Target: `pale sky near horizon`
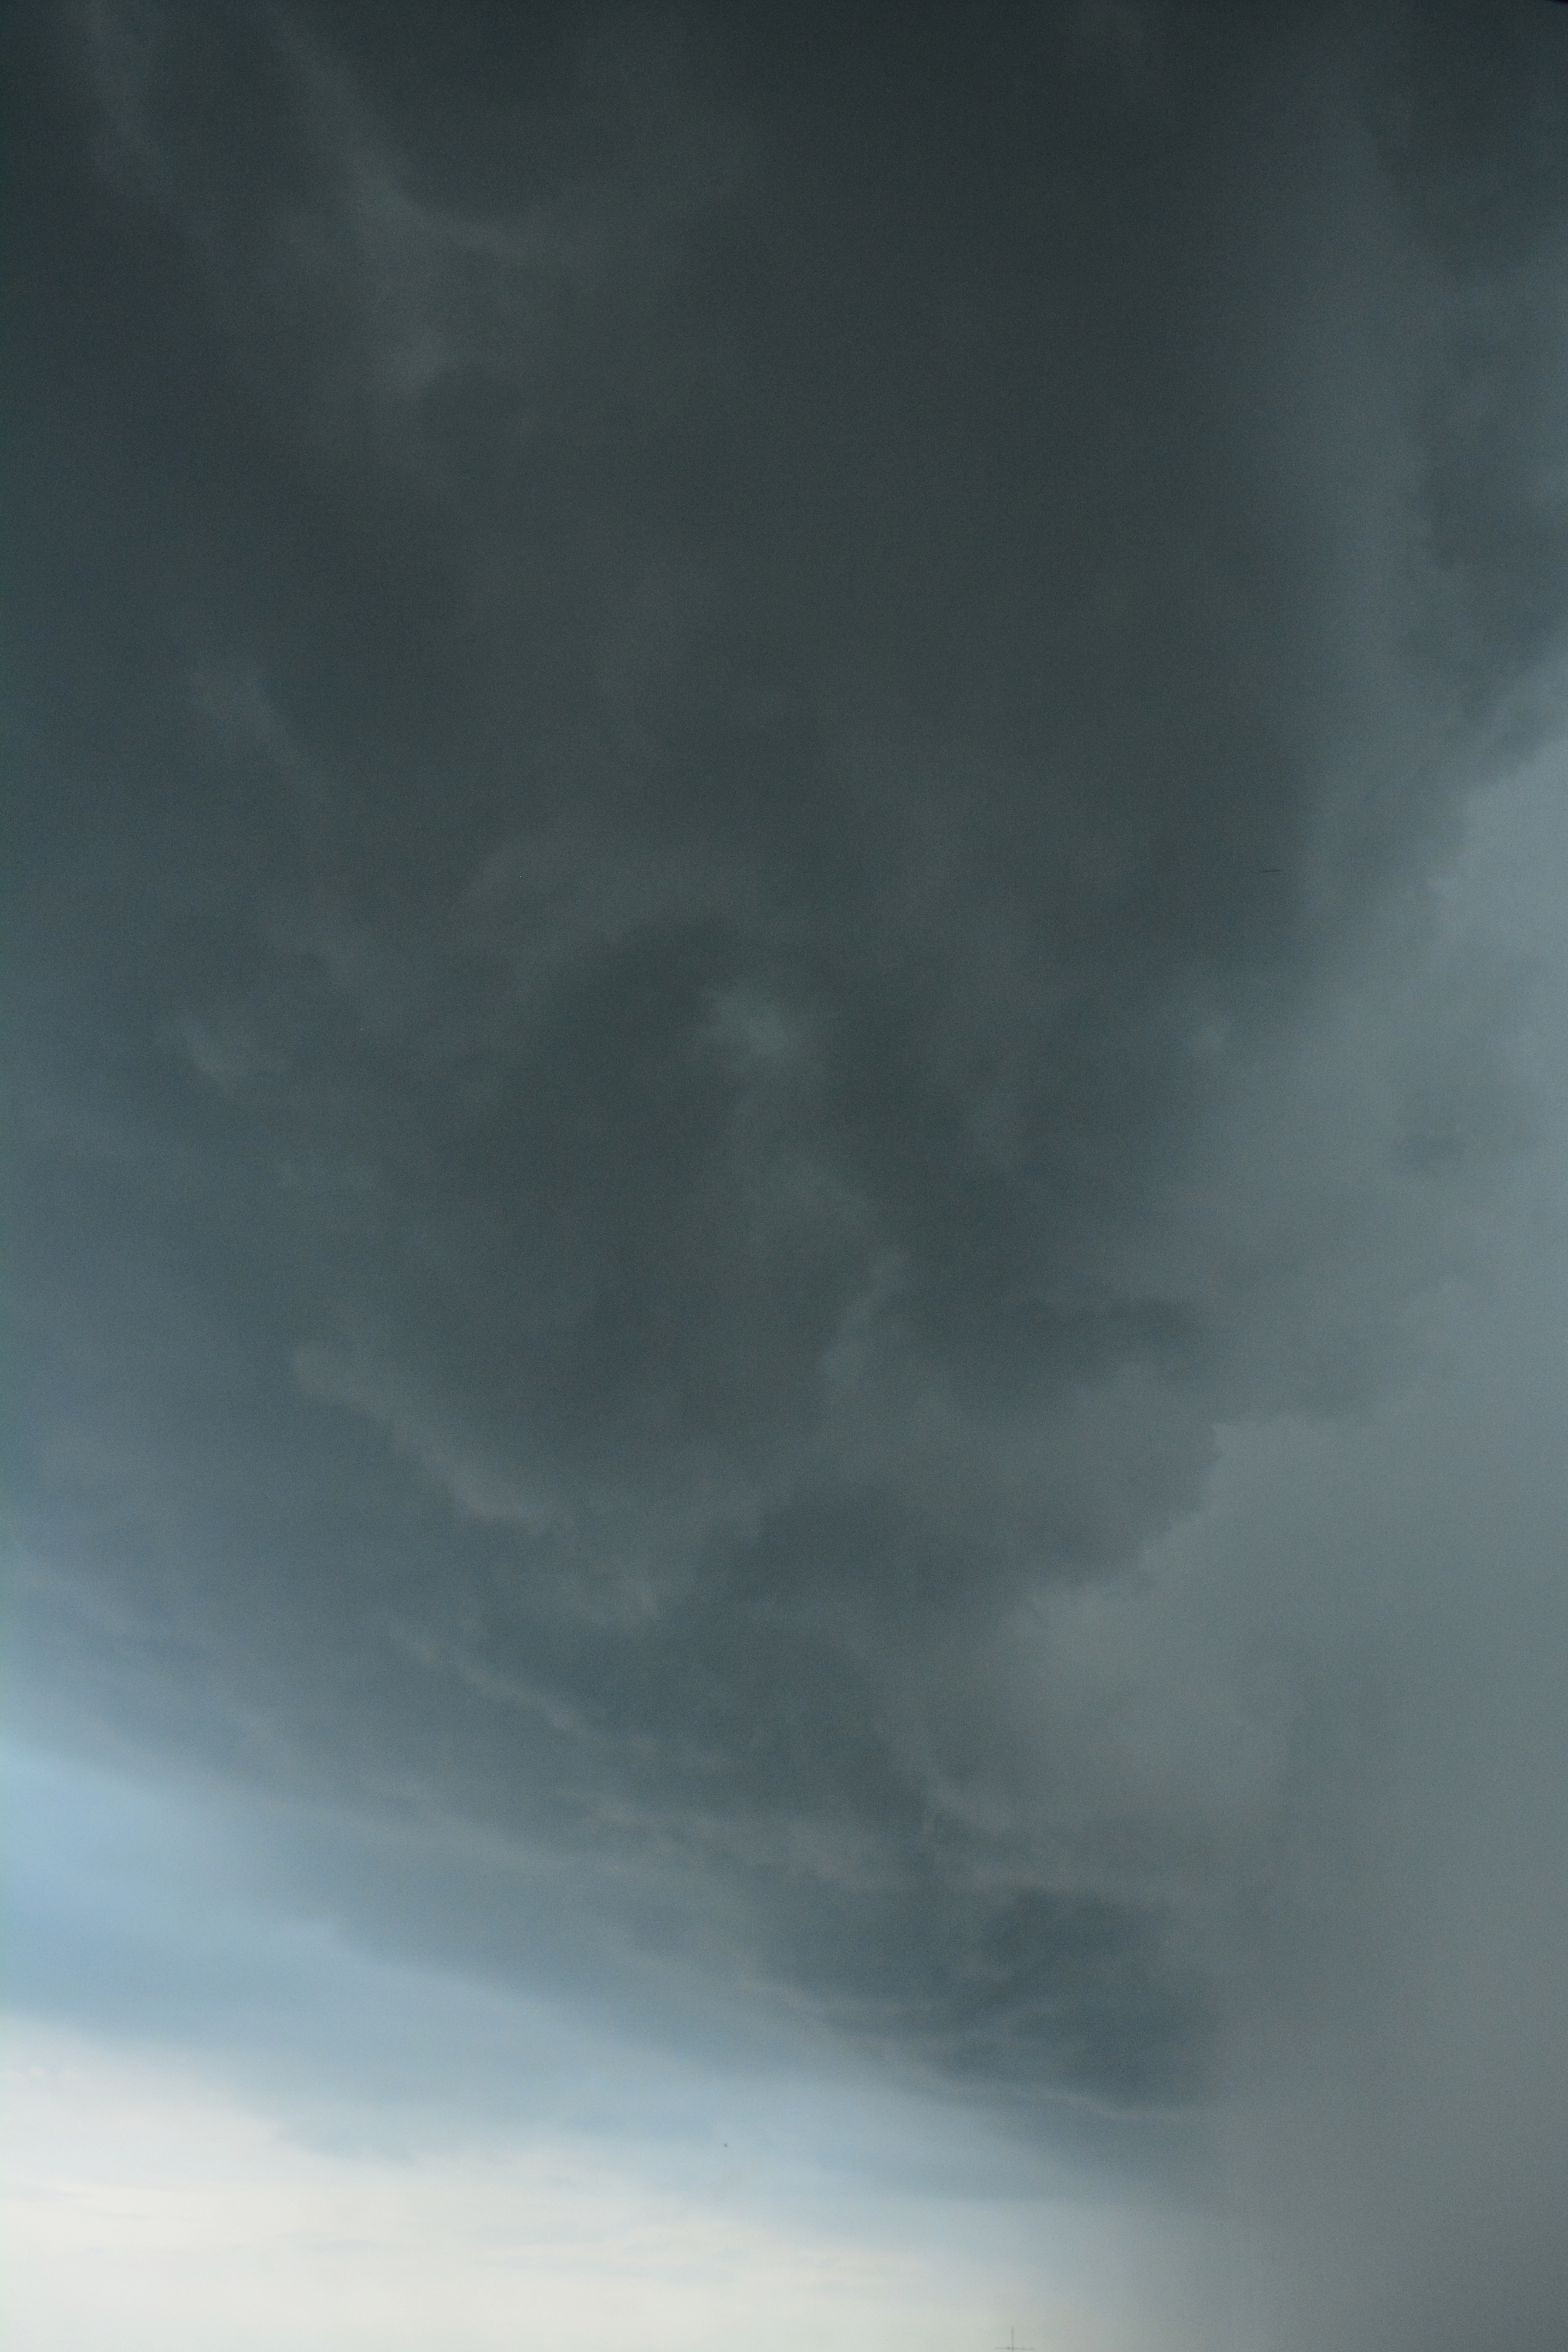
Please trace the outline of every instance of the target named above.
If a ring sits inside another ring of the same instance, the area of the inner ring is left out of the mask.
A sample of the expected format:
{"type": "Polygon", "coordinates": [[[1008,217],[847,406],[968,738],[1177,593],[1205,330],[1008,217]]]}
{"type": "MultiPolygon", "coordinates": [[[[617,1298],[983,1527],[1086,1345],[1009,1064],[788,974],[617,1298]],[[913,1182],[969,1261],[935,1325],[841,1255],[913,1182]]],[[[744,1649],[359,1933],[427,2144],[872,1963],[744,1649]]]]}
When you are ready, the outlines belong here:
{"type": "Polygon", "coordinates": [[[821,2347],[1194,2352],[1560,2352],[1568,2092],[1568,11],[1524,1],[1150,0],[955,13],[70,0],[8,16],[13,583],[6,1003],[11,1146],[5,2315],[15,2352],[428,2352],[821,2347]]]}

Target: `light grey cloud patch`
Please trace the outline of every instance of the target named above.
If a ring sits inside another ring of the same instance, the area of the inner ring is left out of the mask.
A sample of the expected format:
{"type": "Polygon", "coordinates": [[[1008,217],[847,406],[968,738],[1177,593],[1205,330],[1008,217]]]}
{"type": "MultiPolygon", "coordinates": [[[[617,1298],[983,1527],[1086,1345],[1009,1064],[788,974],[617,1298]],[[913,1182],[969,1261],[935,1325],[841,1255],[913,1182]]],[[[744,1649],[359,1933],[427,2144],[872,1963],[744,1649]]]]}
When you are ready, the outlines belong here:
{"type": "MultiPolygon", "coordinates": [[[[19,1434],[39,1681],[134,1737],[399,1824],[438,1822],[624,1892],[623,1927],[695,1975],[720,1966],[911,2064],[1135,2117],[1200,2097],[1292,1871],[1312,1725],[1339,1718],[1288,1642],[1262,1666],[1214,1608],[1131,1580],[1142,1555],[1202,1504],[1222,1424],[1363,1413],[1412,1367],[1427,1303],[1477,1258],[1489,1191],[1532,1131],[1508,1045],[1521,998],[1506,957],[1443,936],[1433,886],[1475,781],[1550,719],[1568,594],[1556,350],[1563,194],[1542,133],[1521,194],[1499,91],[1556,109],[1566,70],[1506,11],[1079,10],[908,44],[891,26],[742,32],[713,21],[397,11],[395,38],[351,8],[165,12],[157,52],[121,59],[139,19],[99,9],[99,104],[159,156],[163,231],[132,237],[159,330],[86,329],[129,446],[81,430],[112,519],[154,481],[153,661],[105,621],[102,659],[155,706],[139,751],[101,715],[84,746],[91,835],[53,843],[26,898],[26,1339],[39,1370],[19,1434]],[[1456,158],[1496,202],[1454,216],[1442,190],[1456,158]]],[[[407,1889],[348,1870],[342,1899],[388,1948],[426,1937],[434,1864],[411,1830],[407,1889]]],[[[439,1926],[451,1954],[526,1977],[527,1925],[488,1914],[479,1871],[439,1926]]],[[[98,221],[75,159],[56,273],[65,282],[98,221]]],[[[65,650],[40,693],[57,736],[79,656],[65,650]]]]}

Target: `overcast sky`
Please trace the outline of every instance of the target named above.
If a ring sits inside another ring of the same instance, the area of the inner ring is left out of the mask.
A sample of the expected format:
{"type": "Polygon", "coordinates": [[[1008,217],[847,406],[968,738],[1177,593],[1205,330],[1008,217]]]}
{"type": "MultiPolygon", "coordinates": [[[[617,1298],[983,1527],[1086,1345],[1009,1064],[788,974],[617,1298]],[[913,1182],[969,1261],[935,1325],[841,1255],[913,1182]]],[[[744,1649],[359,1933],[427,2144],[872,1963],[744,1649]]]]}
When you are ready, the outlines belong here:
{"type": "Polygon", "coordinates": [[[1568,11],[1543,0],[1074,0],[963,9],[530,5],[487,0],[66,0],[6,11],[12,643],[7,721],[12,1864],[5,2127],[16,2352],[410,2352],[822,2345],[1162,2352],[1560,2352],[1568,2298],[1568,11]]]}

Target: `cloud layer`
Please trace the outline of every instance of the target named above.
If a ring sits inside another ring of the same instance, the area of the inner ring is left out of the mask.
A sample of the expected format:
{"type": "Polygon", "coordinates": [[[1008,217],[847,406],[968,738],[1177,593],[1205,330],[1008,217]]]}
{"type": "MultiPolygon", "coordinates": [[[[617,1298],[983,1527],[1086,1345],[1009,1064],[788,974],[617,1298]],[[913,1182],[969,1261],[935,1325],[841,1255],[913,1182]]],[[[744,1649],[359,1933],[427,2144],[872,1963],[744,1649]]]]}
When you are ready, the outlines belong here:
{"type": "Polygon", "coordinates": [[[27,1621],[56,1719],[401,1824],[415,1867],[338,1888],[367,1936],[514,1980],[531,1967],[505,1871],[548,1857],[594,1920],[941,2074],[1147,2116],[1211,2091],[1270,1917],[1334,1803],[1318,1730],[1360,1703],[1243,1653],[1225,1614],[1139,1610],[1135,1738],[1107,1738],[1096,1642],[1123,1640],[1108,1591],[1205,1492],[1219,1425],[1359,1412],[1409,1369],[1420,1304],[1471,1264],[1483,1204],[1533,1128],[1508,1050],[1527,980],[1501,951],[1447,933],[1432,889],[1468,793],[1552,727],[1567,598],[1568,53],[1546,8],[1166,5],[993,11],[983,25],[541,12],[141,7],[95,0],[36,35],[20,481],[38,578],[19,732],[42,813],[26,820],[16,1003],[26,1211],[16,1286],[35,1377],[18,1418],[27,1621]]]}

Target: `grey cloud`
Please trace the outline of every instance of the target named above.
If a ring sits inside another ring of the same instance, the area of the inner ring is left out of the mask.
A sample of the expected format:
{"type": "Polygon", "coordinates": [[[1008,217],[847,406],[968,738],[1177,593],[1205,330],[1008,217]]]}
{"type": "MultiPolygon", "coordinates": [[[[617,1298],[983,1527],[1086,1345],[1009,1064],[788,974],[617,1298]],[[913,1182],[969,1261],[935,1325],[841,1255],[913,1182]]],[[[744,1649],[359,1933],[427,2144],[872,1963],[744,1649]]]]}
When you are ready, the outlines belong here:
{"type": "Polygon", "coordinates": [[[1337,1706],[1320,1706],[1311,1747],[1301,1738],[1295,1800],[1280,1815],[1268,1963],[1250,1972],[1234,2046],[1243,2200],[1280,2247],[1279,2341],[1465,2344],[1486,2326],[1511,2344],[1551,2344],[1561,2326],[1562,2252],[1550,2183],[1560,2179],[1564,2043],[1557,1958],[1562,1944],[1563,1748],[1558,1697],[1565,1634],[1562,1560],[1563,1252],[1519,1244],[1487,1300],[1458,1299],[1439,1323],[1424,1399],[1389,1400],[1374,1418],[1284,1444],[1249,1496],[1243,1481],[1211,1548],[1258,1583],[1300,1593],[1292,1612],[1337,1706]]]}
{"type": "MultiPolygon", "coordinates": [[[[46,847],[24,913],[31,1216],[20,1287],[39,1374],[21,1427],[40,1651],[81,1706],[285,1786],[325,1779],[368,1811],[412,1805],[667,1891],[626,1919],[700,1968],[734,1956],[857,2034],[952,2069],[1139,2107],[1190,2096],[1208,2081],[1212,2029],[1249,1950],[1287,1768],[1259,1732],[1248,1787],[1173,1808],[1126,1772],[1068,1684],[1056,1721],[1008,1667],[1034,1642],[1049,1691],[1060,1594],[1121,1570],[1203,1496],[1217,1421],[1357,1409],[1401,1369],[1415,1303],[1465,1264],[1484,1177],[1528,1132],[1506,1061],[1510,976],[1439,939],[1429,888],[1468,787],[1547,721],[1568,585],[1554,379],[1563,194],[1547,140],[1568,68],[1508,12],[1198,7],[998,15],[972,37],[543,20],[525,35],[412,10],[378,47],[361,11],[91,13],[100,116],[158,163],[158,229],[124,230],[159,331],[66,327],[35,287],[39,382],[85,340],[105,377],[77,431],[105,511],[72,541],[64,577],[152,506],[136,612],[94,621],[90,652],[149,716],[60,717],[80,654],[48,647],[35,720],[89,821],[46,847]],[[1504,94],[1532,121],[1529,188],[1508,195],[1504,94]],[[1442,194],[1457,155],[1481,194],[1457,216],[1442,194]],[[458,160],[470,100],[485,169],[458,160]]],[[[451,1936],[525,1969],[474,1891],[451,1904],[451,1936]]],[[[68,276],[100,217],[76,181],[57,267],[68,276]]],[[[389,1942],[419,1935],[418,1909],[364,1895],[389,1942]]]]}

